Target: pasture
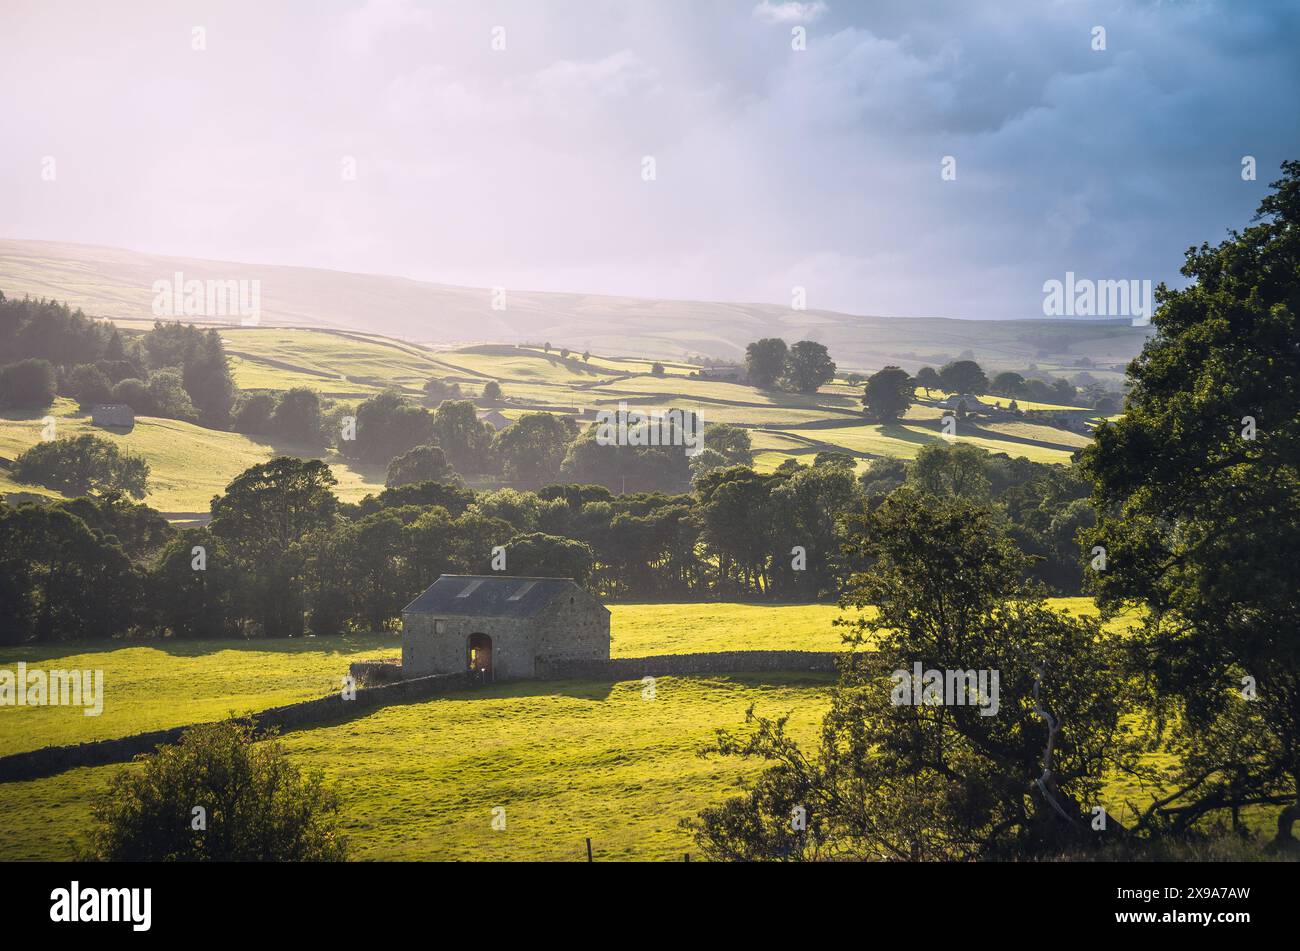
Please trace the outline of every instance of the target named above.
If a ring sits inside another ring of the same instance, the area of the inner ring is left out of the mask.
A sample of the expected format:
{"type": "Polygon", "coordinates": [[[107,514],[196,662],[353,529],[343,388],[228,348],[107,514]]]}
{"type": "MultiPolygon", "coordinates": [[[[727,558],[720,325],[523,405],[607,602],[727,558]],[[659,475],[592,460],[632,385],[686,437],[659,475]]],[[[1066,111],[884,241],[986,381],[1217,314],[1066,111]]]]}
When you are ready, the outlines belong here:
{"type": "MultiPolygon", "coordinates": [[[[620,401],[643,411],[679,406],[697,411],[705,422],[729,423],[750,429],[758,469],[768,472],[789,458],[807,462],[817,451],[834,450],[857,456],[860,468],[873,456],[913,458],[923,445],[940,440],[940,410],[929,401],[913,405],[899,423],[886,426],[866,422],[861,415],[861,390],[838,380],[809,395],[771,391],[739,384],[687,378],[697,368],[685,363],[666,363],[664,376],[651,375],[648,360],[595,354],[588,362],[532,347],[484,345],[455,350],[437,350],[374,335],[322,329],[222,328],[236,386],[242,389],[286,389],[301,385],[350,407],[390,387],[415,400],[428,379],[435,377],[460,384],[466,397],[475,398],[491,379],[500,382],[507,400],[496,407],[510,419],[529,411],[587,411],[616,409],[620,401]]],[[[96,429],[71,400],[60,397],[48,411],[0,411],[0,456],[12,458],[41,439],[43,418],[54,416],[57,437],[93,432],[146,459],[152,468],[147,503],[179,521],[206,513],[210,501],[241,471],[279,454],[322,459],[332,466],[342,500],[353,501],[383,488],[384,468],[349,462],[336,452],[205,428],[174,420],[139,415],[133,431],[96,429]]],[[[993,452],[1064,465],[1088,437],[1032,421],[980,423],[959,424],[957,438],[993,452]]],[[[0,493],[57,494],[39,487],[20,485],[0,468],[0,493]]]]}

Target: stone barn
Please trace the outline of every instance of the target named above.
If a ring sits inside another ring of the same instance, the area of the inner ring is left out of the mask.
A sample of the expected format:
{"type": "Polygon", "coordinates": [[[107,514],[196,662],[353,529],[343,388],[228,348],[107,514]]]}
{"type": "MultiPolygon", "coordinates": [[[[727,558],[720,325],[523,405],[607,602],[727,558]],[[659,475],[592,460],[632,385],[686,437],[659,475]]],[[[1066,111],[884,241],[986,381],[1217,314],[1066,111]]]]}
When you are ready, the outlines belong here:
{"type": "Polygon", "coordinates": [[[112,427],[133,428],[135,421],[134,413],[130,406],[123,404],[94,404],[92,411],[92,425],[102,427],[112,427]]]}
{"type": "Polygon", "coordinates": [[[602,603],[568,578],[444,575],[403,609],[402,676],[408,678],[438,673],[476,671],[486,680],[535,678],[538,656],[608,660],[610,655],[610,612],[602,603]]]}

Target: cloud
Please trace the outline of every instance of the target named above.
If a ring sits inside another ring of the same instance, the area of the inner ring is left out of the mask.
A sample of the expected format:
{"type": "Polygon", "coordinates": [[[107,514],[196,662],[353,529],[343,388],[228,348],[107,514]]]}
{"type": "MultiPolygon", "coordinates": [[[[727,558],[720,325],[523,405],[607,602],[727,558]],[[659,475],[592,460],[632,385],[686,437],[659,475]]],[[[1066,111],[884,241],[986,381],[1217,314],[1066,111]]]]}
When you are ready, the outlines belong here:
{"type": "Polygon", "coordinates": [[[796,2],[790,0],[786,2],[774,3],[769,0],[764,0],[753,9],[753,17],[768,23],[779,24],[812,22],[827,12],[828,7],[824,0],[814,0],[814,2],[796,2]]]}
{"type": "Polygon", "coordinates": [[[1068,270],[1085,277],[1177,280],[1184,249],[1246,222],[1285,158],[1300,156],[1300,126],[1288,121],[1300,92],[1300,6],[1108,0],[1108,51],[1090,49],[1092,18],[1066,3],[881,0],[859,4],[671,0],[610,6],[566,0],[424,5],[410,0],[340,1],[334,17],[307,0],[287,0],[274,16],[257,3],[216,5],[207,17],[208,51],[197,54],[165,15],[169,0],[142,0],[75,25],[35,2],[9,24],[0,88],[12,88],[0,161],[0,235],[107,244],[185,256],[334,267],[449,282],[695,299],[788,302],[792,285],[807,286],[811,306],[860,313],[1006,317],[1041,315],[1041,283],[1068,270]],[[770,24],[817,19],[803,51],[770,24]],[[509,29],[509,50],[492,51],[489,32],[498,23],[509,29]],[[40,182],[40,159],[58,157],[59,182],[40,182]],[[1240,180],[1241,156],[1258,158],[1259,181],[1240,180]],[[341,157],[356,157],[357,180],[339,180],[341,157]],[[640,160],[654,155],[658,179],[642,180],[640,160]],[[956,181],[939,177],[945,155],[956,157],[956,181]]]}

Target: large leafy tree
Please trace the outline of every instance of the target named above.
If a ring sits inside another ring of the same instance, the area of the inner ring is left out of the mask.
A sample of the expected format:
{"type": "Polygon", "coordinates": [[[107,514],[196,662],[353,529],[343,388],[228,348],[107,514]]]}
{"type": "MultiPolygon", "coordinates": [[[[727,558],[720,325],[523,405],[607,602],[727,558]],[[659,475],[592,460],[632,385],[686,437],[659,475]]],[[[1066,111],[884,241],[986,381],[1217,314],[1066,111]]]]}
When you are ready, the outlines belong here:
{"type": "Polygon", "coordinates": [[[788,349],[785,341],[779,338],[764,338],[747,345],[745,359],[746,370],[750,381],[753,385],[762,388],[774,388],[785,370],[788,354],[788,349]]]}
{"type": "MultiPolygon", "coordinates": [[[[453,444],[435,437],[435,415],[424,408],[407,402],[398,392],[389,390],[368,399],[359,406],[356,416],[356,439],[342,442],[340,451],[369,462],[386,466],[394,458],[417,446],[440,443],[455,467],[453,444]]],[[[465,471],[456,465],[458,471],[465,471]]]]}
{"type": "MultiPolygon", "coordinates": [[[[444,400],[435,412],[432,435],[444,451],[453,468],[462,475],[472,475],[491,471],[491,443],[494,432],[491,425],[479,419],[473,402],[466,400],[444,400]]],[[[432,440],[426,438],[419,442],[428,442],[432,440]]]]}
{"type": "MultiPolygon", "coordinates": [[[[1106,569],[1095,573],[1098,594],[1108,608],[1136,601],[1145,605],[1145,645],[1161,696],[1178,702],[1186,729],[1206,736],[1248,703],[1273,738],[1257,776],[1271,794],[1300,794],[1300,596],[1296,560],[1300,547],[1300,278],[1300,162],[1288,160],[1251,226],[1218,244],[1189,248],[1182,272],[1192,283],[1184,290],[1158,289],[1155,334],[1128,370],[1132,386],[1123,418],[1100,428],[1082,463],[1095,482],[1094,501],[1100,519],[1088,543],[1106,548],[1106,569]],[[1243,700],[1243,678],[1253,678],[1257,701],[1243,700]]],[[[1195,809],[1225,804],[1211,779],[1235,768],[1228,745],[1223,762],[1186,777],[1195,809]]],[[[1290,831],[1300,812],[1293,802],[1279,815],[1277,843],[1295,845],[1290,831]]]]}
{"type": "Polygon", "coordinates": [[[916,383],[907,372],[896,366],[887,366],[868,378],[865,387],[863,401],[866,413],[879,422],[886,423],[895,421],[904,414],[913,402],[916,383]]]}
{"type": "Polygon", "coordinates": [[[303,570],[304,554],[300,542],[307,534],[333,525],[338,503],[331,489],[338,483],[327,465],[321,461],[279,457],[246,470],[227,486],[225,493],[212,499],[210,530],[221,539],[246,575],[255,614],[266,636],[301,635],[303,628],[303,570]]]}
{"type": "Polygon", "coordinates": [[[385,484],[388,489],[425,482],[457,483],[459,479],[447,460],[445,453],[435,444],[415,447],[396,457],[389,463],[385,484]]]}
{"type": "Polygon", "coordinates": [[[572,417],[545,413],[527,413],[495,435],[493,443],[493,452],[501,464],[504,477],[524,488],[534,488],[559,481],[561,469],[570,444],[577,434],[578,428],[572,417]]]}
{"type": "Polygon", "coordinates": [[[812,393],[817,391],[819,387],[833,380],[837,365],[831,360],[827,347],[814,341],[805,340],[795,343],[790,349],[782,383],[789,389],[802,393],[812,393]]]}
{"type": "Polygon", "coordinates": [[[904,488],[892,494],[866,518],[852,546],[855,559],[870,566],[852,578],[844,600],[852,645],[815,749],[804,749],[785,732],[785,721],[751,716],[748,731],[719,733],[718,752],[758,758],[771,764],[746,794],[706,810],[693,825],[703,850],[713,857],[737,859],[809,859],[837,857],[906,860],[993,858],[1058,854],[1094,846],[1100,838],[1090,822],[1109,768],[1131,766],[1135,751],[1123,735],[1118,645],[1094,619],[1075,618],[1052,609],[1037,590],[1020,582],[1026,559],[1011,543],[994,512],[962,500],[942,500],[904,488]],[[918,661],[925,670],[986,672],[984,693],[923,697],[919,705],[894,672],[912,672],[918,661]]]}
{"type": "Polygon", "coordinates": [[[972,360],[958,360],[945,365],[939,372],[940,385],[950,393],[980,395],[988,392],[989,386],[988,378],[978,363],[972,360]]]}

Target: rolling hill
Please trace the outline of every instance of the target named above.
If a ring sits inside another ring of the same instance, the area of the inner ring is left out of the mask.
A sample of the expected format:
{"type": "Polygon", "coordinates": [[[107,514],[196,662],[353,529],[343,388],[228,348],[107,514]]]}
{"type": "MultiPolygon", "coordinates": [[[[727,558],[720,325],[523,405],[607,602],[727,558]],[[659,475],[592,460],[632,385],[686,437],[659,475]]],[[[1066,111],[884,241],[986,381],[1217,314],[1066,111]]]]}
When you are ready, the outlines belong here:
{"type": "MultiPolygon", "coordinates": [[[[558,347],[670,359],[696,354],[726,358],[740,358],[748,341],[769,336],[824,342],[842,369],[876,369],[891,362],[912,371],[924,364],[938,365],[967,352],[991,369],[1036,364],[1044,369],[1087,368],[1096,375],[1119,371],[1140,350],[1148,331],[1122,321],[1046,319],[983,321],[920,317],[859,316],[818,310],[795,311],[775,304],[664,300],[506,289],[504,309],[493,309],[490,290],[428,283],[392,276],[158,256],[119,249],[51,242],[0,239],[0,286],[7,294],[55,297],[96,316],[142,327],[154,320],[152,283],[182,272],[186,279],[260,281],[261,326],[293,326],[369,332],[436,346],[550,341],[558,347]]],[[[227,317],[210,321],[233,327],[239,318],[227,317]]]]}

